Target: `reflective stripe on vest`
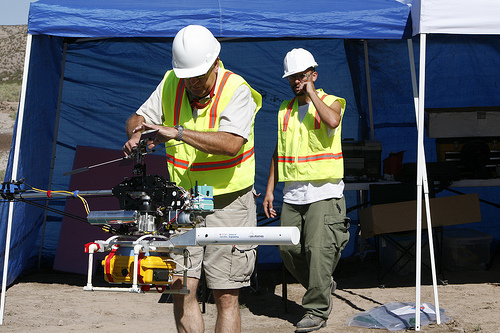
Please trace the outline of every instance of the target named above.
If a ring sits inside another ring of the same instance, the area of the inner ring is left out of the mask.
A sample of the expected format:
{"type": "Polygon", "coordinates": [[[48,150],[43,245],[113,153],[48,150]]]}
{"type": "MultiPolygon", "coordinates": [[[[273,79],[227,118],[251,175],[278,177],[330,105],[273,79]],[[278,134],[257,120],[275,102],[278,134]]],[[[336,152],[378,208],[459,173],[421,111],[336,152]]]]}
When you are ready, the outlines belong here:
{"type": "MultiPolygon", "coordinates": [[[[288,105],[283,124],[283,131],[286,132],[288,128],[289,119],[292,111],[293,109],[293,105],[295,101],[295,96],[290,102],[288,105]]],[[[315,129],[320,129],[321,124],[321,120],[317,110],[316,108],[315,117],[315,129]]],[[[322,94],[324,95],[319,98],[323,101],[327,96],[327,94],[322,94]]]]}
{"type": "Polygon", "coordinates": [[[217,118],[217,109],[220,98],[225,84],[227,83],[229,76],[233,74],[232,72],[226,72],[222,77],[218,91],[216,95],[210,111],[210,115],[209,128],[211,129],[215,127],[215,125],[217,118]]]}
{"type": "Polygon", "coordinates": [[[287,107],[287,109],[283,122],[283,131],[286,132],[288,128],[288,125],[291,113],[293,109],[293,105],[295,101],[296,98],[294,97],[290,102],[287,107]]]}
{"type": "MultiPolygon", "coordinates": [[[[217,93],[214,97],[214,101],[210,110],[209,128],[213,129],[215,126],[217,118],[217,107],[225,84],[227,83],[229,76],[233,74],[232,72],[225,72],[223,76],[219,85],[217,93]]],[[[180,79],[176,91],[176,96],[174,110],[174,125],[178,125],[179,123],[182,102],[185,90],[185,83],[184,79],[180,79]]]]}
{"type": "MultiPolygon", "coordinates": [[[[342,153],[335,154],[329,153],[324,153],[326,154],[321,154],[305,156],[298,156],[297,158],[297,162],[299,163],[316,161],[323,160],[327,160],[331,159],[336,160],[344,158],[342,153]]],[[[278,162],[289,163],[294,163],[295,161],[295,157],[291,156],[278,156],[278,162]]]]}
{"type": "Polygon", "coordinates": [[[207,162],[193,163],[191,167],[191,171],[208,171],[212,170],[232,168],[242,163],[254,155],[254,150],[253,146],[250,150],[246,151],[239,155],[231,159],[215,162],[207,162]]]}
{"type": "Polygon", "coordinates": [[[176,91],[176,95],[174,109],[174,125],[178,125],[179,124],[180,112],[183,98],[185,90],[185,83],[183,79],[180,79],[176,91]]]}
{"type": "Polygon", "coordinates": [[[175,167],[187,170],[189,166],[189,162],[187,161],[176,158],[174,156],[167,153],[167,163],[169,163],[173,165],[175,167]]]}

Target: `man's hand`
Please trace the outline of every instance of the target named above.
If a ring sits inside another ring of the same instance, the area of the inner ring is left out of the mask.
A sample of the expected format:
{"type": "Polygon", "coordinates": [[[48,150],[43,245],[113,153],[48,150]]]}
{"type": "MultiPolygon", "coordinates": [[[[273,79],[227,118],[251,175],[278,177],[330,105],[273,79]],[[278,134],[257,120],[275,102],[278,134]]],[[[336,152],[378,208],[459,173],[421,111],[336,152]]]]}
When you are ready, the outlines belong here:
{"type": "Polygon", "coordinates": [[[139,144],[143,131],[154,130],[158,130],[154,139],[148,142],[148,149],[153,149],[157,145],[168,141],[177,137],[178,132],[176,128],[167,127],[156,125],[148,124],[143,122],[134,128],[130,129],[130,139],[125,144],[122,149],[126,156],[130,155],[135,147],[139,144]]]}
{"type": "Polygon", "coordinates": [[[126,133],[129,139],[125,144],[122,149],[125,155],[128,156],[133,152],[133,148],[137,146],[140,140],[142,130],[138,129],[145,121],[144,117],[133,113],[127,120],[125,128],[126,133]]]}
{"type": "Polygon", "coordinates": [[[263,205],[264,211],[268,219],[269,217],[273,218],[277,216],[276,212],[273,207],[274,195],[273,193],[278,181],[278,169],[277,165],[278,161],[278,155],[277,151],[278,149],[277,144],[271,160],[268,182],[266,188],[266,193],[264,198],[263,205]]]}
{"type": "Polygon", "coordinates": [[[273,207],[273,204],[274,196],[271,192],[271,194],[266,193],[266,195],[264,199],[263,204],[264,211],[268,219],[269,218],[273,218],[277,216],[276,212],[273,207]]]}
{"type": "Polygon", "coordinates": [[[310,99],[312,95],[316,95],[317,94],[315,86],[313,81],[311,80],[309,81],[301,82],[299,85],[302,91],[303,91],[310,99]]]}
{"type": "Polygon", "coordinates": [[[137,132],[133,134],[132,135],[128,141],[125,144],[122,149],[125,155],[128,156],[132,153],[133,149],[133,148],[137,146],[140,140],[141,134],[141,132],[137,132]]]}
{"type": "Polygon", "coordinates": [[[153,149],[157,145],[168,141],[177,138],[178,132],[176,128],[150,124],[144,123],[136,127],[133,131],[135,133],[141,133],[145,131],[152,130],[158,130],[154,139],[150,141],[148,145],[148,149],[153,149]]]}

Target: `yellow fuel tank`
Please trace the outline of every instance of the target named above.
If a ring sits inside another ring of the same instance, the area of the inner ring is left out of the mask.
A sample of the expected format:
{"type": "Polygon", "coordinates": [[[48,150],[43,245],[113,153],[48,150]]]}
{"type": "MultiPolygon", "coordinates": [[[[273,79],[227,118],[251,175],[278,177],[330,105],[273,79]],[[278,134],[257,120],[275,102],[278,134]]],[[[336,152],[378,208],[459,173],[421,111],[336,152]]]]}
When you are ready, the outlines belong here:
{"type": "MultiPolygon", "coordinates": [[[[172,283],[172,273],[176,266],[170,257],[164,256],[147,256],[141,253],[139,256],[139,269],[137,282],[140,284],[145,284],[166,285],[172,283]]],[[[105,281],[112,283],[133,283],[133,278],[132,276],[134,264],[134,256],[117,255],[113,253],[109,253],[102,262],[104,269],[105,281]]]]}

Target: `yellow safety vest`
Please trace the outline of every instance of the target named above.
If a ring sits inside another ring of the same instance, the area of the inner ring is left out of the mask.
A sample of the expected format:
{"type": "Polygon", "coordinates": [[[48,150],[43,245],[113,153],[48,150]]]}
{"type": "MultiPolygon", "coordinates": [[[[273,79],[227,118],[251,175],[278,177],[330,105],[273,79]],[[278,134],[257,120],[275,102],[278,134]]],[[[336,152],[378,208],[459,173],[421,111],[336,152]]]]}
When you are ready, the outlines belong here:
{"type": "MultiPolygon", "coordinates": [[[[250,88],[253,99],[257,105],[252,122],[251,131],[247,141],[235,157],[209,154],[200,151],[187,144],[183,144],[167,148],[167,163],[171,180],[185,189],[192,189],[196,184],[213,186],[213,194],[218,195],[238,191],[254,184],[255,170],[254,137],[253,127],[255,116],[262,104],[262,96],[249,86],[242,77],[223,68],[221,62],[217,80],[217,88],[211,101],[208,106],[201,110],[196,120],[194,119],[184,81],[176,77],[173,71],[168,71],[165,75],[165,80],[162,93],[162,101],[164,120],[163,125],[171,127],[177,125],[183,125],[186,129],[207,132],[216,132],[219,127],[221,113],[227,105],[237,88],[244,84],[250,88]]],[[[171,140],[164,145],[167,146],[177,143],[171,140]]]]}
{"type": "MultiPolygon", "coordinates": [[[[294,98],[281,103],[278,117],[278,171],[279,181],[306,181],[339,178],[343,178],[343,159],[341,143],[341,121],[337,128],[335,134],[328,138],[327,125],[322,124],[318,112],[311,102],[307,113],[301,123],[299,119],[298,108],[298,100],[294,98]]],[[[342,107],[341,112],[342,117],[346,104],[344,99],[331,95],[325,94],[322,89],[318,89],[318,95],[327,105],[331,105],[336,100],[340,102],[342,107]]]]}

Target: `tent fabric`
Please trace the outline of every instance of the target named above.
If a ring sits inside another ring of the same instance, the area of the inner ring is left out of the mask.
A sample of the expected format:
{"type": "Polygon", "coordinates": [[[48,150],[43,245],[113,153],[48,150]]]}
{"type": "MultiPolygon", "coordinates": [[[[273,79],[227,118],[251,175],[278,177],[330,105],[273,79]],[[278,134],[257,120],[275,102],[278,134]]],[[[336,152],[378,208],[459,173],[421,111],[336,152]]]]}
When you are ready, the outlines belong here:
{"type": "Polygon", "coordinates": [[[450,0],[411,0],[412,9],[411,11],[413,26],[413,35],[424,33],[447,34],[488,35],[496,35],[500,34],[499,24],[500,10],[500,2],[488,0],[462,1],[450,0]]]}
{"type": "MultiPolygon", "coordinates": [[[[426,89],[426,108],[456,108],[472,106],[500,106],[500,96],[497,92],[500,74],[500,36],[495,35],[491,36],[474,35],[472,36],[439,34],[430,36],[427,42],[427,72],[430,77],[426,89]]],[[[374,40],[368,42],[374,122],[375,138],[383,142],[383,156],[387,156],[391,152],[406,150],[405,161],[416,161],[416,149],[408,149],[408,142],[415,142],[417,135],[414,107],[409,101],[413,98],[407,40],[394,40],[388,41],[374,40]],[[398,136],[394,136],[394,130],[398,128],[398,136]]],[[[356,107],[360,110],[368,110],[368,100],[365,95],[366,80],[363,56],[363,42],[356,40],[346,40],[346,53],[350,68],[356,99],[360,104],[356,107]]],[[[429,162],[436,161],[435,140],[425,137],[426,156],[429,162]]],[[[362,117],[363,138],[369,137],[368,124],[368,117],[362,117]]],[[[419,38],[415,36],[413,44],[415,54],[419,53],[419,38]]]]}
{"type": "MultiPolygon", "coordinates": [[[[66,68],[57,151],[57,163],[54,169],[53,188],[67,188],[69,179],[61,174],[71,169],[76,144],[106,148],[120,148],[126,140],[123,126],[126,120],[146,99],[160,81],[164,73],[169,67],[169,56],[171,52],[171,39],[149,39],[145,41],[131,40],[121,38],[77,43],[68,45],[66,68]],[[112,63],[104,54],[113,55],[112,63]],[[148,56],[137,62],[146,52],[148,56]]],[[[264,194],[268,175],[270,158],[276,144],[277,112],[283,95],[290,97],[291,92],[286,80],[282,79],[282,61],[291,44],[313,50],[316,59],[320,65],[317,70],[319,74],[318,87],[322,87],[326,90],[354,101],[350,75],[342,40],[327,40],[308,39],[288,41],[233,41],[223,42],[220,55],[225,67],[241,75],[263,95],[264,106],[257,115],[255,128],[256,152],[256,191],[264,194]],[[253,54],[242,67],[241,59],[246,54],[253,54]],[[263,71],[262,63],[268,64],[263,71]],[[332,83],[331,76],[337,79],[332,83]]],[[[353,102],[347,108],[344,118],[344,137],[358,139],[358,130],[359,114],[353,102]]],[[[49,258],[57,243],[44,242],[44,257],[49,258]]],[[[50,238],[57,238],[58,228],[47,228],[55,234],[50,238]]]]}
{"type": "Polygon", "coordinates": [[[409,14],[409,7],[394,0],[366,0],[362,1],[328,0],[301,1],[295,0],[264,1],[212,0],[163,1],[159,0],[139,2],[135,1],[63,0],[42,0],[30,4],[28,31],[31,34],[39,34],[68,37],[173,37],[180,29],[189,24],[201,24],[208,28],[217,37],[245,37],[268,38],[297,37],[360,38],[402,38],[404,33],[410,33],[409,14]]]}
{"type": "MultiPolygon", "coordinates": [[[[54,127],[54,122],[57,105],[57,94],[61,67],[60,60],[62,45],[61,41],[55,41],[46,36],[42,36],[32,41],[32,52],[45,60],[38,66],[30,66],[30,79],[27,83],[27,90],[26,101],[28,109],[33,111],[24,114],[24,123],[29,125],[24,127],[22,142],[23,147],[36,144],[36,148],[22,149],[18,167],[18,175],[25,175],[26,183],[37,188],[45,188],[48,184],[51,161],[51,155],[54,127]]],[[[21,203],[14,203],[14,213],[12,229],[8,278],[8,285],[28,267],[34,267],[38,253],[39,232],[43,219],[44,211],[38,208],[21,203]]],[[[1,219],[0,230],[0,252],[2,267],[4,261],[7,221],[8,204],[0,204],[1,219]]],[[[7,181],[11,180],[9,176],[12,172],[13,154],[16,135],[15,130],[5,177],[7,181]]],[[[16,130],[18,120],[16,120],[15,128],[16,130]]]]}
{"type": "MultiPolygon", "coordinates": [[[[107,1],[42,0],[31,3],[27,32],[33,36],[32,42],[17,173],[17,178],[36,188],[69,191],[69,178],[62,175],[72,167],[77,145],[103,148],[120,149],[126,139],[123,127],[126,120],[152,92],[170,65],[171,41],[178,30],[189,24],[201,24],[209,28],[223,42],[221,57],[226,67],[241,75],[263,95],[266,106],[261,109],[256,120],[256,136],[259,143],[255,153],[258,163],[256,189],[264,193],[270,159],[276,140],[276,111],[281,100],[291,96],[287,81],[281,79],[283,57],[292,47],[303,47],[311,50],[319,63],[320,79],[317,84],[327,91],[354,101],[350,76],[341,39],[317,39],[327,37],[400,38],[408,31],[409,7],[392,0],[370,0],[362,3],[347,1],[314,1],[306,4],[299,1],[255,2],[225,1],[188,1],[173,3],[161,1],[138,2],[134,1],[107,1]],[[58,92],[63,64],[65,69],[61,97],[58,92]],[[56,155],[52,160],[53,141],[56,155]],[[56,112],[60,103],[60,115],[56,112]]],[[[22,272],[35,267],[43,233],[42,265],[51,265],[58,242],[61,218],[58,214],[22,203],[15,203],[7,284],[11,284],[22,272]],[[41,228],[47,213],[45,229],[41,228]]],[[[351,123],[343,133],[357,139],[359,115],[355,103],[351,103],[344,119],[345,124],[351,123]]],[[[4,259],[6,223],[1,223],[0,260],[4,259]]],[[[50,208],[64,211],[65,200],[50,201],[50,208]]],[[[14,156],[12,148],[6,178],[10,181],[14,156]]],[[[8,205],[0,206],[1,220],[7,221],[8,205]]]]}

